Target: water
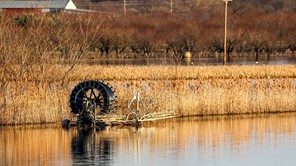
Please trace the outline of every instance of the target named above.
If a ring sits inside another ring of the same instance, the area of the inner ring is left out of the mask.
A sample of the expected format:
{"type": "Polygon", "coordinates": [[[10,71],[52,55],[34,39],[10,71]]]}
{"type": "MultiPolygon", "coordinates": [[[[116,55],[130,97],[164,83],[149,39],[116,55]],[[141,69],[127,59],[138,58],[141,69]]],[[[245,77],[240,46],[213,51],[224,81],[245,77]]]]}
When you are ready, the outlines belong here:
{"type": "MultiPolygon", "coordinates": [[[[221,58],[198,58],[184,59],[162,58],[139,58],[135,59],[131,58],[132,59],[125,58],[127,59],[103,59],[89,60],[85,60],[86,63],[93,65],[97,64],[104,65],[182,65],[187,66],[192,65],[196,66],[213,65],[223,65],[223,59],[221,58]]],[[[227,61],[228,66],[229,65],[291,65],[296,64],[296,57],[290,56],[286,56],[282,57],[271,57],[268,59],[265,57],[260,58],[258,62],[255,61],[255,57],[234,57],[227,61]]]]}
{"type": "Polygon", "coordinates": [[[226,166],[231,165],[249,166],[258,165],[262,166],[293,165],[296,163],[296,113],[290,113],[286,114],[277,114],[249,116],[215,117],[202,117],[182,118],[144,124],[138,128],[129,126],[123,127],[109,127],[103,131],[80,131],[76,128],[65,130],[59,126],[53,125],[5,127],[0,127],[0,165],[115,165],[159,165],[164,166],[205,165],[207,166],[216,165],[226,166]]]}

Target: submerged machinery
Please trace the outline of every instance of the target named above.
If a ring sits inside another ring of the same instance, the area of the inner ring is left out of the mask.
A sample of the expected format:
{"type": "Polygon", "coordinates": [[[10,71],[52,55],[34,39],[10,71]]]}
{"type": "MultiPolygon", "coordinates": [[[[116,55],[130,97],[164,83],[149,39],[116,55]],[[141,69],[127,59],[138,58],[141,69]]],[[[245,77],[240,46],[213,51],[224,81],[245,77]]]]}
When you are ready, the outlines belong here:
{"type": "Polygon", "coordinates": [[[87,80],[89,81],[85,81],[81,82],[73,88],[72,92],[71,92],[69,101],[71,110],[72,113],[78,116],[78,121],[82,121],[85,123],[90,124],[94,124],[96,115],[99,114],[101,115],[111,113],[109,112],[114,111],[115,107],[116,99],[115,92],[109,84],[105,84],[103,81],[87,80]]]}
{"type": "MultiPolygon", "coordinates": [[[[104,81],[89,80],[78,83],[73,89],[70,94],[69,101],[69,105],[72,113],[77,119],[78,126],[79,124],[87,125],[95,125],[97,126],[102,124],[105,125],[109,124],[113,125],[118,124],[137,124],[141,122],[147,121],[151,121],[163,119],[176,117],[174,109],[164,110],[159,110],[155,104],[154,99],[150,99],[150,108],[153,111],[149,111],[145,104],[146,104],[146,100],[142,98],[138,90],[134,91],[134,95],[131,100],[127,100],[128,102],[126,113],[126,115],[110,114],[115,113],[117,108],[116,105],[117,102],[115,92],[110,84],[104,82],[104,81]]],[[[63,122],[63,126],[69,126],[72,121],[68,120],[63,122]]]]}

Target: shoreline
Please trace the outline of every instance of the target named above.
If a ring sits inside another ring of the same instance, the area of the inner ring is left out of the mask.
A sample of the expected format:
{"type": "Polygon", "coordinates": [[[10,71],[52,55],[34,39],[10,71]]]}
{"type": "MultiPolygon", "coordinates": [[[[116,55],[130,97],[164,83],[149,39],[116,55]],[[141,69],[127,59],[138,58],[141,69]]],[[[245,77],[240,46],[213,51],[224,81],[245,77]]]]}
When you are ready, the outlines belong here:
{"type": "MultiPolygon", "coordinates": [[[[172,121],[186,119],[192,119],[190,118],[197,119],[202,121],[209,120],[214,120],[233,119],[244,119],[253,118],[274,116],[278,116],[290,114],[296,114],[296,109],[295,111],[285,112],[281,112],[261,113],[254,113],[242,114],[222,115],[207,115],[187,116],[179,116],[171,118],[169,118],[153,121],[145,121],[139,124],[140,126],[142,125],[144,126],[148,124],[148,125],[152,123],[161,123],[164,121],[172,121]]],[[[57,122],[42,123],[24,124],[0,124],[0,127],[7,127],[30,128],[57,127],[59,128],[62,127],[62,121],[60,122],[61,121],[57,122]]],[[[130,125],[107,125],[113,127],[128,126],[132,126],[130,125]]],[[[72,125],[69,127],[77,127],[77,125],[72,125]]]]}

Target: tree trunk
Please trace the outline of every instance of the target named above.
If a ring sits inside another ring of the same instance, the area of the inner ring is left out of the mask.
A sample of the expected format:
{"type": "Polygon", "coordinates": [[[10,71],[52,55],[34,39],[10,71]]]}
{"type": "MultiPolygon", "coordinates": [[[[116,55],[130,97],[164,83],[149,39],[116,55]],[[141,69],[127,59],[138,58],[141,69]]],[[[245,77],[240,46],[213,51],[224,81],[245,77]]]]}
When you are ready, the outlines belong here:
{"type": "Polygon", "coordinates": [[[260,61],[259,60],[259,49],[256,48],[255,50],[256,62],[260,61]]]}

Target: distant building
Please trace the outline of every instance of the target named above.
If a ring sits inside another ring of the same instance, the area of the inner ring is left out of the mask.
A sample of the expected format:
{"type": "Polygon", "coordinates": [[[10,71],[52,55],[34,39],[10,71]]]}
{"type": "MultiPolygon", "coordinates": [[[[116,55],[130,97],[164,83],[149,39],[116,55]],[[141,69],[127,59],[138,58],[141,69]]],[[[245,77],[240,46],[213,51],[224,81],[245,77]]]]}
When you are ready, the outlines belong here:
{"type": "Polygon", "coordinates": [[[77,8],[75,4],[74,4],[72,0],[48,0],[44,1],[0,1],[0,11],[2,11],[4,13],[28,13],[28,12],[32,13],[51,12],[57,12],[66,11],[68,10],[73,11],[77,10],[77,8]]]}

